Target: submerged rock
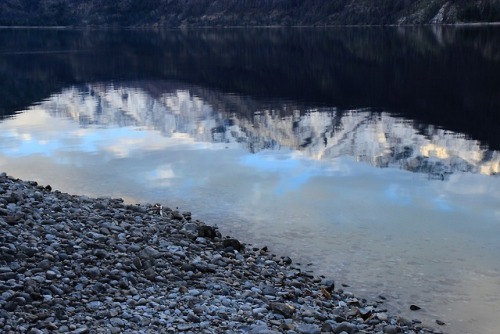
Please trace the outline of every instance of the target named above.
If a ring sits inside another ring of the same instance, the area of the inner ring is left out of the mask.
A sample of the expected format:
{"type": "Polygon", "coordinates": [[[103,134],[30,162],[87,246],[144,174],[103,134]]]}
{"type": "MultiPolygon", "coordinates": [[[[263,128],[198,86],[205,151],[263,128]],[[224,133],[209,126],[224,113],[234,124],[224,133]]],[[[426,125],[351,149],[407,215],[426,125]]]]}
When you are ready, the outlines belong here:
{"type": "Polygon", "coordinates": [[[230,248],[239,252],[243,249],[243,245],[236,239],[233,238],[223,239],[223,246],[225,249],[230,248]]]}
{"type": "Polygon", "coordinates": [[[412,304],[411,306],[410,304],[410,310],[415,311],[419,310],[422,308],[416,305],[412,304]]]}
{"type": "Polygon", "coordinates": [[[198,236],[200,237],[214,239],[216,236],[217,238],[217,232],[215,228],[211,226],[203,225],[198,227],[198,236]]]}

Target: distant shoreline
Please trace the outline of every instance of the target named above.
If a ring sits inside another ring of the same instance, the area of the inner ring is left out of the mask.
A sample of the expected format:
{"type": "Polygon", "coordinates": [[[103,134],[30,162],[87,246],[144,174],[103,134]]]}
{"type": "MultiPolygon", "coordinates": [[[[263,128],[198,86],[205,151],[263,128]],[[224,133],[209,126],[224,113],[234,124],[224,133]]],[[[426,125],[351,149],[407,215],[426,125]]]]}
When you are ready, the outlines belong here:
{"type": "Polygon", "coordinates": [[[272,29],[282,29],[311,28],[315,29],[328,28],[348,28],[395,27],[472,27],[495,26],[500,26],[500,22],[475,22],[473,23],[436,23],[432,24],[428,23],[424,24],[376,24],[372,25],[368,24],[350,24],[328,25],[289,25],[230,25],[191,25],[169,26],[157,26],[153,25],[143,26],[117,26],[99,25],[77,26],[24,26],[20,25],[12,26],[0,26],[0,29],[40,29],[69,30],[154,30],[160,30],[197,29],[251,29],[255,28],[272,29]]]}

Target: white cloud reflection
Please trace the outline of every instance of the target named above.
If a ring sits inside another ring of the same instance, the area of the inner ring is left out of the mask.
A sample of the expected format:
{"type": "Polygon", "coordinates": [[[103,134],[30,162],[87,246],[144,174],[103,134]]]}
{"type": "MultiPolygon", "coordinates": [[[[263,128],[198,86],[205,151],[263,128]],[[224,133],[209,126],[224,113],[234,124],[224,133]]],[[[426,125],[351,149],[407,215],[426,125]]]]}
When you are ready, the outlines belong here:
{"type": "MultiPolygon", "coordinates": [[[[187,209],[237,235],[263,242],[270,240],[277,252],[290,252],[313,261],[316,267],[373,293],[392,291],[415,303],[421,303],[444,319],[449,315],[442,304],[431,304],[425,300],[435,297],[437,290],[446,288],[450,279],[458,281],[447,291],[439,292],[441,298],[473,299],[487,290],[489,295],[500,296],[500,287],[466,272],[500,267],[496,254],[500,249],[500,176],[486,176],[499,172],[499,152],[488,152],[476,142],[437,129],[431,136],[423,136],[409,123],[384,114],[374,117],[364,111],[341,114],[313,111],[305,115],[278,117],[264,111],[255,118],[261,121],[254,124],[248,118],[224,117],[207,101],[185,89],[152,95],[141,89],[91,84],[83,94],[81,89],[71,88],[26,111],[0,123],[0,168],[17,177],[36,180],[67,192],[122,197],[131,201],[158,202],[187,209]],[[432,178],[432,171],[427,166],[444,168],[445,180],[432,178]],[[332,117],[337,117],[340,125],[332,126],[332,117]],[[409,159],[396,160],[397,152],[409,159]],[[387,290],[380,281],[390,282],[387,290]],[[387,166],[393,168],[376,168],[372,166],[387,166]]],[[[475,300],[467,314],[474,314],[474,306],[475,300]]]]}

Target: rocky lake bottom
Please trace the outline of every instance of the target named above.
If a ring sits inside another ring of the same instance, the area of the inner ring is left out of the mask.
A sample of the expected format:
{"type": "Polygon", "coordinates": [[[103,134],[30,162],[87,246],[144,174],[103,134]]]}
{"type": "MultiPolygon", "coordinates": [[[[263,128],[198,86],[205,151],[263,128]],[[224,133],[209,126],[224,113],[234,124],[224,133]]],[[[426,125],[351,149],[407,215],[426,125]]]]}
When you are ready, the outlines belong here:
{"type": "MultiPolygon", "coordinates": [[[[168,208],[159,204],[127,205],[122,199],[98,198],[70,195],[30,181],[16,179],[3,173],[0,177],[0,333],[250,333],[254,334],[289,333],[334,333],[338,334],[369,333],[443,333],[444,323],[438,320],[435,328],[429,328],[416,319],[407,319],[391,313],[384,307],[384,295],[372,301],[359,298],[335,285],[334,278],[313,275],[287,256],[272,254],[272,247],[251,245],[222,234],[217,228],[191,218],[191,213],[168,208]]],[[[411,305],[412,309],[418,310],[418,305],[411,305]]]]}

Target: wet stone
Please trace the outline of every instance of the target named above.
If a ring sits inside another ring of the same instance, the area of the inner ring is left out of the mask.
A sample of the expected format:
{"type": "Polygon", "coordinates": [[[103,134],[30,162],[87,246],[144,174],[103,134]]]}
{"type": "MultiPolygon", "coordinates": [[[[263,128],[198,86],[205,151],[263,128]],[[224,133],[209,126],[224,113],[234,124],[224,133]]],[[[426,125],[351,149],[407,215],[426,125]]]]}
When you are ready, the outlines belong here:
{"type": "Polygon", "coordinates": [[[410,304],[410,310],[415,311],[419,310],[422,308],[416,305],[412,304],[411,306],[410,304]]]}
{"type": "Polygon", "coordinates": [[[198,236],[201,237],[213,239],[217,236],[217,232],[215,228],[211,226],[202,225],[204,226],[198,226],[198,236]]]}
{"type": "Polygon", "coordinates": [[[241,251],[243,247],[240,242],[236,239],[233,238],[223,239],[223,247],[226,248],[231,248],[235,250],[240,252],[241,251]]]}
{"type": "Polygon", "coordinates": [[[436,323],[441,326],[444,326],[445,324],[446,323],[440,320],[436,320],[436,323]]]}

